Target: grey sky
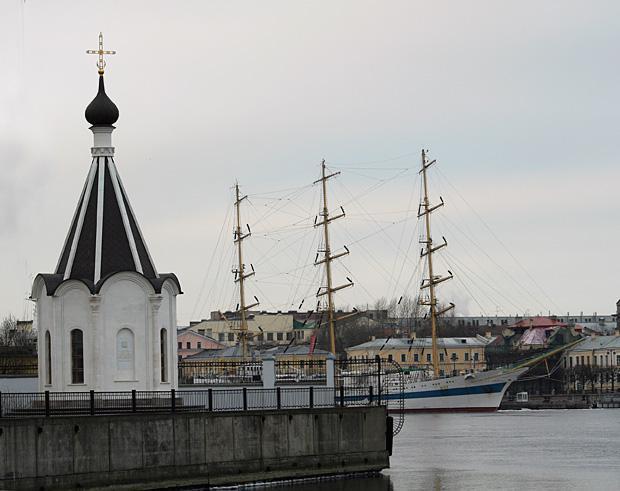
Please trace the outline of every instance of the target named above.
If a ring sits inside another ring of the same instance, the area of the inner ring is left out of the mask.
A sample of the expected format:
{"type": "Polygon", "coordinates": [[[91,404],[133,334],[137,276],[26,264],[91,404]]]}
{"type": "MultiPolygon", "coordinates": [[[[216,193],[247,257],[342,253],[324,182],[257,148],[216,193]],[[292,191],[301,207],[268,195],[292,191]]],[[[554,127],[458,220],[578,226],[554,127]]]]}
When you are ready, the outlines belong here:
{"type": "MultiPolygon", "coordinates": [[[[468,285],[454,282],[442,295],[456,299],[462,313],[565,310],[611,312],[618,297],[619,200],[616,193],[619,155],[620,3],[599,1],[348,2],[69,1],[3,0],[0,6],[0,260],[0,315],[11,312],[21,317],[33,273],[53,271],[90,162],[91,134],[82,112],[96,92],[95,58],[84,53],[96,47],[98,31],[104,31],[106,47],[119,51],[107,62],[106,89],[121,111],[113,138],[119,169],[159,271],[176,271],[186,292],[179,302],[179,322],[185,323],[229,301],[231,264],[223,264],[225,282],[210,275],[200,289],[231,197],[231,186],[237,178],[249,194],[305,185],[317,178],[321,158],[343,166],[376,161],[383,170],[344,172],[334,187],[333,206],[347,200],[346,189],[361,197],[347,208],[352,218],[337,224],[333,245],[354,242],[377,228],[378,220],[355,221],[367,210],[379,215],[407,208],[415,175],[412,171],[367,195],[362,190],[397,173],[387,167],[416,167],[422,146],[440,161],[440,170],[477,211],[552,300],[541,294],[441,177],[434,182],[448,204],[436,224],[450,242],[450,254],[504,292],[494,299],[467,298],[468,285]],[[528,297],[480,252],[469,252],[451,224],[468,231],[518,283],[534,292],[528,297]]],[[[389,243],[406,244],[413,229],[391,227],[388,238],[361,240],[345,263],[360,286],[340,296],[343,304],[372,302],[376,296],[403,293],[392,281],[399,254],[389,243]],[[371,266],[373,256],[388,272],[371,266]]],[[[286,259],[263,260],[256,281],[264,308],[287,308],[298,301],[260,278],[291,266],[286,259]]],[[[268,244],[257,239],[247,252],[255,257],[269,252],[268,244]]],[[[287,224],[285,216],[275,216],[265,230],[287,224]]],[[[259,198],[247,221],[261,210],[259,198]]],[[[299,280],[310,284],[312,275],[299,280]]]]}

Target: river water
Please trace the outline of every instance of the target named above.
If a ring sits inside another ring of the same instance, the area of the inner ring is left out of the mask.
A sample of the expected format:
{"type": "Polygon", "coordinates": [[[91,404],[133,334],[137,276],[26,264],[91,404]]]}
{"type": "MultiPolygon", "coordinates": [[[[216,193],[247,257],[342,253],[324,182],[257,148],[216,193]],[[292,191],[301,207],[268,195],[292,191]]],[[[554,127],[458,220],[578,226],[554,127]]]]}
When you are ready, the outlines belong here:
{"type": "Polygon", "coordinates": [[[407,415],[402,432],[395,437],[391,468],[376,478],[362,478],[274,487],[274,491],[364,491],[463,490],[589,490],[620,490],[620,410],[616,409],[582,410],[503,411],[483,414],[421,414],[407,415]]]}

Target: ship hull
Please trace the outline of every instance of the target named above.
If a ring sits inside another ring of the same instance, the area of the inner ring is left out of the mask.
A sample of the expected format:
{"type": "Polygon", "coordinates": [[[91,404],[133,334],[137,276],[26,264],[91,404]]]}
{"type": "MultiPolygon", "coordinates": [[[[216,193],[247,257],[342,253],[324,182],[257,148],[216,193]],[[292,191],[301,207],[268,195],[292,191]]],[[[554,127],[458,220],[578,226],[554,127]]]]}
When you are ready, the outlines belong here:
{"type": "Polygon", "coordinates": [[[388,407],[389,411],[422,412],[491,412],[497,410],[506,391],[512,382],[525,372],[527,368],[513,370],[501,369],[478,373],[424,381],[417,381],[405,380],[402,396],[403,404],[401,409],[400,402],[401,394],[393,391],[387,395],[388,401],[388,407]]]}

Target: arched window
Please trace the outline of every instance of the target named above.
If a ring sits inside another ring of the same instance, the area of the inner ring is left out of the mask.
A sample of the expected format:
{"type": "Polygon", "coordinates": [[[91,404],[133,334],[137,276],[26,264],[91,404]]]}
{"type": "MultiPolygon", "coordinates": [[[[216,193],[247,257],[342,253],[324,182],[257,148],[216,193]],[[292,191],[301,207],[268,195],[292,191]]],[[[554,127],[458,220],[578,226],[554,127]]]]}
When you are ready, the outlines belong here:
{"type": "Polygon", "coordinates": [[[83,344],[83,332],[79,329],[73,329],[70,334],[71,340],[71,380],[73,384],[84,384],[84,367],[83,344]]]}
{"type": "Polygon", "coordinates": [[[116,339],[116,356],[117,378],[119,380],[135,380],[134,343],[134,335],[130,328],[123,328],[118,331],[116,339]]]}
{"type": "Polygon", "coordinates": [[[168,382],[167,357],[167,331],[164,327],[160,331],[160,357],[161,379],[162,383],[168,382]]]}
{"type": "Polygon", "coordinates": [[[49,331],[46,331],[45,334],[45,380],[47,385],[52,385],[52,377],[51,354],[51,337],[49,331]]]}

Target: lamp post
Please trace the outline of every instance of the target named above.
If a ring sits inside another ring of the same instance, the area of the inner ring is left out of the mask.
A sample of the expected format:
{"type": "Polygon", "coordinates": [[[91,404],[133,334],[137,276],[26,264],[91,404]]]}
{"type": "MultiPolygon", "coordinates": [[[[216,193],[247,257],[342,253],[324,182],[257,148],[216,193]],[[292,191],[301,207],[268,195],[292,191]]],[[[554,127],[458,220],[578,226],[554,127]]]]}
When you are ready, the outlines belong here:
{"type": "Polygon", "coordinates": [[[453,375],[456,376],[456,361],[458,360],[458,356],[453,352],[450,359],[453,363],[453,375]]]}

